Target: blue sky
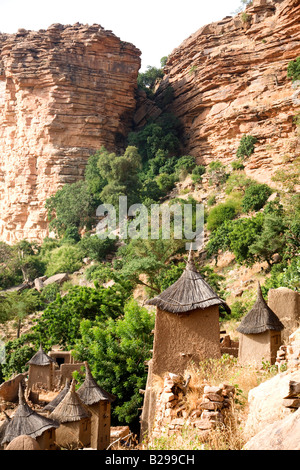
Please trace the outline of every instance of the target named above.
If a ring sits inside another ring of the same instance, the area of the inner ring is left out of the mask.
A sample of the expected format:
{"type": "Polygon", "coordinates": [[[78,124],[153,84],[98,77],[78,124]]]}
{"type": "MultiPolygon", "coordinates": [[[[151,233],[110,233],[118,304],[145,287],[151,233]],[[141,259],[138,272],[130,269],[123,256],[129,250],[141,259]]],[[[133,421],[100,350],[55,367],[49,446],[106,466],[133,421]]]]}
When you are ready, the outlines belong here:
{"type": "Polygon", "coordinates": [[[39,0],[0,0],[0,32],[15,33],[19,27],[34,30],[45,29],[53,23],[72,24],[78,22],[85,24],[98,23],[106,29],[111,30],[124,41],[131,42],[142,51],[142,71],[149,65],[159,67],[161,58],[171,53],[173,49],[179,46],[181,42],[204,25],[213,21],[217,21],[237,10],[242,0],[153,0],[146,2],[139,0],[53,0],[46,2],[39,0]]]}

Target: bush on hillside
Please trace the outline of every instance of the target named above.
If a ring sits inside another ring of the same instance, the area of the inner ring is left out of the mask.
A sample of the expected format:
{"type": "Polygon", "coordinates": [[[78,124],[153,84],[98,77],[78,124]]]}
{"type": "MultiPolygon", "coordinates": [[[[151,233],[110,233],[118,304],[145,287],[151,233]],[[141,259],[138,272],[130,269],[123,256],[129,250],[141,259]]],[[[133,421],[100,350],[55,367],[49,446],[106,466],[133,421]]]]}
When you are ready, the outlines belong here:
{"type": "Polygon", "coordinates": [[[238,159],[242,159],[242,161],[245,157],[249,157],[254,151],[254,146],[258,139],[250,135],[243,135],[240,141],[239,147],[238,147],[236,155],[238,159]]]}
{"type": "Polygon", "coordinates": [[[252,210],[257,211],[261,209],[265,204],[272,193],[272,189],[268,185],[259,183],[253,183],[245,189],[245,193],[242,202],[242,209],[247,213],[252,210]]]}
{"type": "Polygon", "coordinates": [[[238,213],[236,205],[234,201],[230,200],[226,202],[219,204],[211,209],[209,212],[207,220],[207,229],[211,231],[215,230],[219,227],[226,221],[234,219],[238,213]]]}

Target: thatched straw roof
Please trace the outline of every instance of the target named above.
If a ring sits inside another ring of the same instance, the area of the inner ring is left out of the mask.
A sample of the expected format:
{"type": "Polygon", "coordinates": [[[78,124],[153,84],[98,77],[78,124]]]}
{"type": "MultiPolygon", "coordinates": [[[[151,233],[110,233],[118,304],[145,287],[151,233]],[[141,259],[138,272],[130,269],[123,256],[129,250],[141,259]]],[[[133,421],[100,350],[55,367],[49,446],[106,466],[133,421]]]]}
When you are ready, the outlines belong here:
{"type": "Polygon", "coordinates": [[[115,400],[115,396],[107,392],[100,387],[95,380],[92,375],[89,367],[87,362],[85,362],[85,369],[86,373],[85,377],[85,381],[77,391],[77,393],[80,398],[85,405],[92,405],[97,403],[101,401],[107,401],[111,403],[115,400]]]}
{"type": "Polygon", "coordinates": [[[82,419],[87,418],[91,416],[91,414],[86,407],[79,397],[75,390],[75,382],[73,379],[70,388],[67,394],[50,415],[49,417],[61,423],[80,421],[82,419]]]}
{"type": "Polygon", "coordinates": [[[55,363],[55,360],[46,354],[42,348],[41,344],[40,347],[38,351],[27,363],[29,365],[34,365],[45,366],[50,364],[51,363],[55,363]]]}
{"type": "Polygon", "coordinates": [[[6,429],[8,425],[11,420],[11,418],[7,415],[5,411],[3,412],[5,415],[5,420],[0,426],[0,444],[1,444],[3,439],[5,435],[6,429]]]}
{"type": "Polygon", "coordinates": [[[188,312],[199,308],[204,309],[216,305],[223,305],[226,310],[230,313],[230,309],[226,303],[219,297],[197,271],[192,258],[192,252],[190,251],[189,257],[185,271],[177,281],[160,294],[146,302],[147,305],[154,305],[165,311],[178,314],[188,312]]]}
{"type": "Polygon", "coordinates": [[[257,299],[253,307],[249,312],[242,320],[237,330],[239,332],[243,334],[257,334],[262,333],[268,330],[280,331],[284,329],[284,326],[281,322],[277,316],[270,308],[267,304],[263,297],[260,284],[258,282],[257,299]]]}
{"type": "Polygon", "coordinates": [[[52,412],[64,398],[68,392],[70,388],[70,381],[68,378],[64,387],[52,401],[46,405],[43,409],[43,411],[48,411],[52,412]]]}
{"type": "Polygon", "coordinates": [[[1,444],[9,443],[15,438],[21,435],[26,435],[35,438],[43,434],[46,430],[59,427],[59,423],[40,415],[30,408],[25,399],[21,382],[19,385],[19,405],[14,415],[5,427],[4,434],[2,437],[1,444]]]}

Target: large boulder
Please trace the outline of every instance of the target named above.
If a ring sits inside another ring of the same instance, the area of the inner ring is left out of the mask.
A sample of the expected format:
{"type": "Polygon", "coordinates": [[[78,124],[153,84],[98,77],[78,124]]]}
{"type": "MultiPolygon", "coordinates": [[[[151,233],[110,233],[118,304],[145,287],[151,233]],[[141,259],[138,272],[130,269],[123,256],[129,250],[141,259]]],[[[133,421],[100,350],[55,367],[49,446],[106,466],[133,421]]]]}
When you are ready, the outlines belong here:
{"type": "Polygon", "coordinates": [[[296,412],[292,413],[283,420],[279,420],[269,425],[248,441],[244,447],[245,450],[300,450],[300,407],[296,412]]]}
{"type": "Polygon", "coordinates": [[[50,277],[43,282],[44,287],[54,283],[61,284],[68,280],[69,279],[69,275],[66,273],[59,273],[61,274],[56,274],[50,277]]]}
{"type": "Polygon", "coordinates": [[[247,439],[249,439],[264,429],[269,425],[279,420],[285,419],[287,417],[291,414],[291,410],[285,406],[284,399],[289,393],[290,381],[300,382],[300,369],[293,372],[287,371],[276,375],[272,378],[262,383],[257,387],[251,390],[248,395],[249,409],[247,420],[245,426],[245,435],[247,439]]]}

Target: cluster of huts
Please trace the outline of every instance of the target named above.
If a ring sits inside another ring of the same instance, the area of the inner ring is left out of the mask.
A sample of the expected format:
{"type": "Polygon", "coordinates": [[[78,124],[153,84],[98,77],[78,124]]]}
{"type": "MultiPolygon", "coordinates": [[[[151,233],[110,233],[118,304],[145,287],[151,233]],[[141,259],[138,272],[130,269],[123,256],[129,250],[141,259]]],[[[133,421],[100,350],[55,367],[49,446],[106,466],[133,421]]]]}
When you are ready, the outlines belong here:
{"type": "MultiPolygon", "coordinates": [[[[12,450],[33,449],[47,450],[91,448],[97,450],[104,450],[110,445],[111,404],[114,400],[114,396],[103,390],[97,383],[93,377],[86,361],[85,363],[85,380],[78,390],[75,389],[75,380],[66,380],[65,385],[55,398],[38,411],[28,403],[25,397],[25,388],[24,381],[19,381],[18,405],[11,418],[4,410],[6,418],[0,428],[0,450],[12,450]]],[[[26,389],[28,393],[28,385],[50,384],[55,360],[45,353],[41,347],[29,362],[28,382],[26,389]]]]}
{"type": "MultiPolygon", "coordinates": [[[[218,359],[226,351],[231,350],[241,364],[254,364],[261,365],[263,360],[275,364],[276,355],[282,343],[283,330],[290,334],[295,321],[299,321],[300,313],[300,295],[290,290],[278,293],[276,289],[268,304],[264,299],[259,282],[256,302],[251,310],[242,320],[238,329],[240,336],[239,341],[232,344],[220,339],[220,306],[230,313],[230,308],[214,291],[196,270],[191,250],[186,268],[181,277],[172,285],[160,294],[146,303],[157,307],[156,314],[153,349],[153,357],[148,363],[148,375],[141,418],[141,438],[151,431],[156,409],[156,395],[153,385],[153,378],[157,376],[164,378],[165,374],[170,373],[182,375],[192,362],[196,364],[208,358],[218,359]]],[[[17,437],[24,439],[18,446],[37,445],[43,449],[89,447],[100,450],[108,448],[110,438],[110,406],[114,397],[100,388],[92,376],[87,363],[85,363],[86,373],[85,381],[77,391],[74,382],[69,380],[71,373],[79,367],[65,352],[53,351],[47,355],[41,348],[29,362],[28,387],[32,392],[36,386],[52,390],[60,381],[64,381],[65,386],[57,396],[38,413],[31,408],[24,398],[24,393],[21,383],[19,389],[19,405],[12,418],[7,417],[0,429],[0,447],[9,448],[17,437]],[[59,373],[54,365],[60,363],[59,373]],[[34,443],[29,444],[28,439],[35,439],[34,443]]]]}
{"type": "Polygon", "coordinates": [[[242,320],[238,328],[239,336],[239,341],[232,344],[226,344],[220,336],[219,309],[223,308],[230,313],[230,307],[214,291],[196,270],[191,250],[186,268],[181,277],[172,285],[160,294],[147,302],[147,304],[156,306],[156,320],[154,333],[153,356],[148,363],[148,378],[144,398],[144,404],[141,419],[141,436],[150,432],[154,420],[156,395],[153,378],[157,376],[162,378],[169,372],[183,375],[185,371],[192,362],[196,364],[208,358],[219,359],[224,352],[231,351],[232,355],[236,356],[241,365],[250,364],[262,367],[262,361],[275,364],[277,352],[282,344],[282,330],[287,329],[286,336],[292,333],[292,329],[300,318],[300,294],[287,289],[273,291],[270,299],[273,309],[264,299],[260,285],[258,282],[257,298],[253,307],[242,320]]]}

